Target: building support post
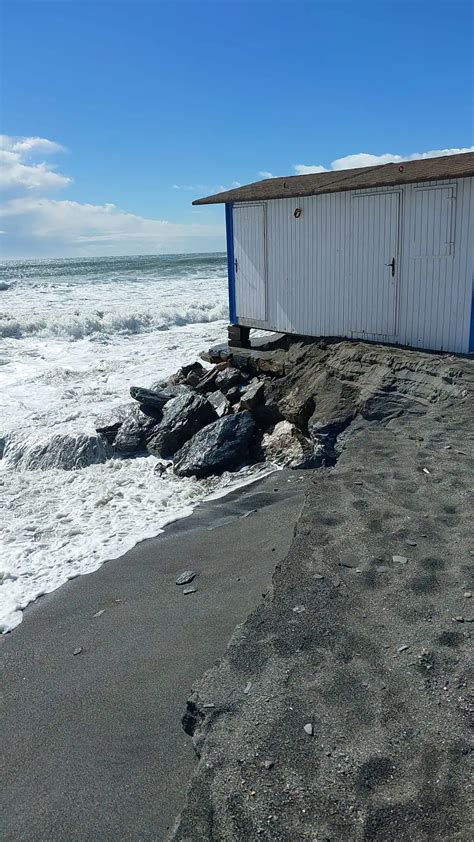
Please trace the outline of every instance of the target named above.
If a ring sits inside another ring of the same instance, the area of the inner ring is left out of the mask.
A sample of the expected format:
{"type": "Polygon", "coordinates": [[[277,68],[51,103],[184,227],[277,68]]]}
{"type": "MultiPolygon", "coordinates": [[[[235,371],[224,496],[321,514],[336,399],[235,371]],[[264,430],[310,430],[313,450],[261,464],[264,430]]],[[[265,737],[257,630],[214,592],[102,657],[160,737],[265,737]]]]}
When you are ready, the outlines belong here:
{"type": "Polygon", "coordinates": [[[251,328],[243,326],[230,324],[228,327],[228,344],[230,347],[245,348],[250,348],[251,346],[249,337],[251,328]]]}

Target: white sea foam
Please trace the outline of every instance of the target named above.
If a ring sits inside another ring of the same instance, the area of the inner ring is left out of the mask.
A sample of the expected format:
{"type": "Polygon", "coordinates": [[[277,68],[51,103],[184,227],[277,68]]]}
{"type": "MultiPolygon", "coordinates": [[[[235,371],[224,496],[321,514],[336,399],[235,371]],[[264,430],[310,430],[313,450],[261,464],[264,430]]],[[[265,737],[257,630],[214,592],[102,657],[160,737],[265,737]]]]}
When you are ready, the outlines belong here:
{"type": "Polygon", "coordinates": [[[0,505],[2,512],[2,547],[0,567],[0,630],[9,631],[21,622],[23,608],[42,594],[50,592],[70,578],[93,571],[105,561],[118,556],[142,540],[156,535],[168,522],[187,515],[199,501],[252,479],[253,471],[200,481],[153,473],[156,460],[151,456],[134,459],[106,459],[95,437],[94,419],[111,407],[128,401],[130,385],[148,385],[168,376],[182,364],[194,360],[200,350],[225,338],[226,291],[224,258],[213,256],[174,258],[147,258],[94,261],[57,261],[4,266],[0,281],[9,285],[1,300],[3,323],[20,326],[0,341],[0,385],[2,396],[0,442],[4,442],[5,456],[0,461],[0,505]]]}
{"type": "Polygon", "coordinates": [[[109,336],[116,334],[125,336],[145,332],[164,330],[177,326],[218,321],[226,317],[226,305],[222,303],[212,304],[193,304],[180,308],[166,307],[162,309],[142,310],[123,312],[114,310],[107,312],[102,310],[88,313],[81,312],[58,315],[48,313],[38,316],[26,314],[19,318],[7,314],[0,317],[0,338],[20,338],[33,334],[38,334],[43,337],[63,337],[75,340],[96,335],[109,336]]]}

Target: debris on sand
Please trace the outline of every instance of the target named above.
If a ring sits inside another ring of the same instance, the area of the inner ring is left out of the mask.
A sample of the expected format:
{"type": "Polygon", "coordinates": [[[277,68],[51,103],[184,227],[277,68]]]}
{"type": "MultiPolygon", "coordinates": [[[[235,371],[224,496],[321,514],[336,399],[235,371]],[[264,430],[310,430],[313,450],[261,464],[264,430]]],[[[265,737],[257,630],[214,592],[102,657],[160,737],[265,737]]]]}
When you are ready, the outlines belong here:
{"type": "Polygon", "coordinates": [[[180,574],[176,580],[176,585],[184,585],[188,584],[193,581],[196,576],[196,572],[192,570],[186,570],[180,574]]]}

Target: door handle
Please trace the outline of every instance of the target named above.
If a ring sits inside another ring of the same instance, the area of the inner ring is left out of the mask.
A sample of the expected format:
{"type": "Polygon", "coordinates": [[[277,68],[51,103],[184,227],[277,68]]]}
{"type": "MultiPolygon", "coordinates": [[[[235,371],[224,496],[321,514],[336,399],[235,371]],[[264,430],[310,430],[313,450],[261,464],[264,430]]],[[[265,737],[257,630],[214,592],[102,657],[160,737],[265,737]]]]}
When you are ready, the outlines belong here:
{"type": "Polygon", "coordinates": [[[395,258],[391,258],[393,259],[388,263],[385,264],[386,266],[391,267],[391,273],[393,278],[395,275],[395,258]]]}
{"type": "Polygon", "coordinates": [[[236,257],[234,261],[235,273],[237,273],[238,269],[238,261],[236,257]]]}

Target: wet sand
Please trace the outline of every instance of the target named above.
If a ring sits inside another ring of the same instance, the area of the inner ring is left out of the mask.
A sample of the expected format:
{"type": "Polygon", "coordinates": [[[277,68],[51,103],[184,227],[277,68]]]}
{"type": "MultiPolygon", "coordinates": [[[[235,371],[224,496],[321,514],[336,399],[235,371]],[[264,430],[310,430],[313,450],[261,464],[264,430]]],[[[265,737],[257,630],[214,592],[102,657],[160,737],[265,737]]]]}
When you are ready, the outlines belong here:
{"type": "Polygon", "coordinates": [[[197,508],[191,517],[171,525],[160,537],[143,543],[118,560],[110,562],[92,574],[78,578],[28,607],[21,625],[0,641],[2,688],[2,771],[3,839],[12,842],[39,840],[163,840],[182,806],[184,794],[197,760],[190,739],[182,729],[181,717],[195,681],[223,655],[233,631],[268,592],[274,567],[286,557],[302,504],[304,484],[294,472],[278,472],[263,481],[197,508]],[[199,573],[193,583],[198,592],[187,595],[174,583],[179,574],[190,567],[199,573]]]}

